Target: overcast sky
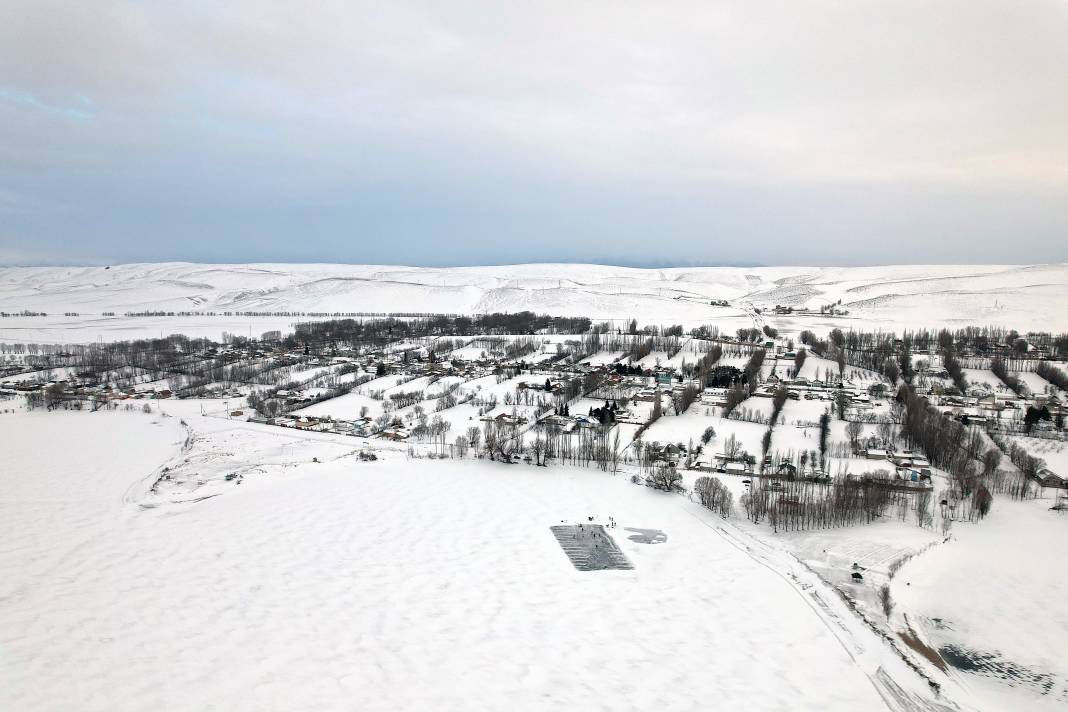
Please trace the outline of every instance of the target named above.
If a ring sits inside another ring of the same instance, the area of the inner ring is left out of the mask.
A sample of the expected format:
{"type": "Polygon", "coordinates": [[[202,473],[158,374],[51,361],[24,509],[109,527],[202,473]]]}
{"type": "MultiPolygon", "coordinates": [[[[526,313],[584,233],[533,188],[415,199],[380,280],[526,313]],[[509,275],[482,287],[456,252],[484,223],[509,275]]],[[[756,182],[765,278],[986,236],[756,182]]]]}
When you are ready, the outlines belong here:
{"type": "Polygon", "coordinates": [[[93,263],[172,260],[229,262],[308,261],[438,265],[570,260],[628,264],[850,264],[1068,261],[1068,1],[863,1],[596,2],[324,1],[8,0],[0,4],[0,263],[93,263]]]}

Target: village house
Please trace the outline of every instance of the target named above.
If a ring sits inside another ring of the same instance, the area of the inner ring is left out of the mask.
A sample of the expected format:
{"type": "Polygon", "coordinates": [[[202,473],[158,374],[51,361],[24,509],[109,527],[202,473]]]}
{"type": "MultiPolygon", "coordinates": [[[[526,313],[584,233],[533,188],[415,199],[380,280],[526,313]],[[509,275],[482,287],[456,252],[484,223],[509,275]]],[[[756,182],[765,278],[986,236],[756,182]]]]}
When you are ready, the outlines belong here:
{"type": "Polygon", "coordinates": [[[792,480],[797,474],[797,467],[784,458],[780,463],[776,469],[776,474],[781,477],[785,477],[792,480]]]}
{"type": "Polygon", "coordinates": [[[484,422],[495,422],[501,425],[523,425],[528,422],[526,417],[522,416],[513,416],[509,413],[502,412],[495,416],[485,415],[480,420],[484,422]]]}
{"type": "Polygon", "coordinates": [[[751,469],[747,463],[737,462],[730,461],[725,463],[716,469],[716,471],[724,474],[740,475],[751,474],[751,469]]]}
{"type": "Polygon", "coordinates": [[[409,433],[407,429],[403,427],[393,427],[382,430],[379,434],[379,438],[395,441],[400,441],[405,440],[409,437],[409,433]]]}
{"type": "Polygon", "coordinates": [[[539,421],[538,425],[544,428],[557,429],[564,433],[570,433],[576,428],[577,424],[575,420],[571,417],[563,415],[549,415],[539,421]]]}
{"type": "Polygon", "coordinates": [[[1041,468],[1036,474],[1036,479],[1043,487],[1050,487],[1068,489],[1068,479],[1057,474],[1048,468],[1041,468]]]}

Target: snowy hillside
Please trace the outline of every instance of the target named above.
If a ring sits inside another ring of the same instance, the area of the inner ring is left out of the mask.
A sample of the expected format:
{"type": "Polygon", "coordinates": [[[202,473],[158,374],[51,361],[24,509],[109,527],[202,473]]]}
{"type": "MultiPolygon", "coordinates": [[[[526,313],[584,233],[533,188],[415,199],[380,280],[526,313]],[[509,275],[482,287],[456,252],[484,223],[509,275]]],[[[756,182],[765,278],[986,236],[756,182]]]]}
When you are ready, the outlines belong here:
{"type": "Polygon", "coordinates": [[[839,301],[848,315],[830,319],[815,315],[767,318],[781,327],[824,329],[854,326],[893,328],[979,325],[999,325],[1019,329],[1068,330],[1068,316],[1062,308],[1068,297],[1068,264],[1021,266],[891,266],[848,268],[781,267],[640,269],[594,265],[540,264],[489,267],[425,268],[346,265],[214,265],[165,263],[88,267],[0,268],[0,311],[77,312],[84,316],[99,316],[100,312],[155,311],[448,312],[461,313],[528,310],[553,314],[691,324],[736,320],[750,326],[749,309],[780,305],[813,309],[839,301]],[[710,305],[712,300],[728,300],[728,307],[710,305]]]}

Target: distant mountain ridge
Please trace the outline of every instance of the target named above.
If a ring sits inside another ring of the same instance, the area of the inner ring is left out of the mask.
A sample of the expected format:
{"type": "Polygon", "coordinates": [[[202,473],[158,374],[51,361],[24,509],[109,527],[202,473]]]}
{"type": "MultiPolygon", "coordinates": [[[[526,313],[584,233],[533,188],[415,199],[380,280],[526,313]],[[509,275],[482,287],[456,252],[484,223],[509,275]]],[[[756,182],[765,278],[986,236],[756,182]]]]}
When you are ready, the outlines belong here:
{"type": "Polygon", "coordinates": [[[779,305],[818,310],[821,305],[841,303],[851,321],[873,326],[1002,325],[1019,329],[1068,330],[1068,264],[1028,265],[956,265],[853,267],[700,267],[644,268],[581,264],[526,264],[505,266],[433,268],[377,265],[141,263],[100,267],[0,267],[0,311],[15,312],[23,310],[86,313],[147,311],[430,312],[469,313],[528,310],[561,315],[584,315],[596,319],[636,318],[663,323],[714,322],[718,316],[779,305]],[[728,300],[732,308],[710,306],[712,300],[728,300]]]}

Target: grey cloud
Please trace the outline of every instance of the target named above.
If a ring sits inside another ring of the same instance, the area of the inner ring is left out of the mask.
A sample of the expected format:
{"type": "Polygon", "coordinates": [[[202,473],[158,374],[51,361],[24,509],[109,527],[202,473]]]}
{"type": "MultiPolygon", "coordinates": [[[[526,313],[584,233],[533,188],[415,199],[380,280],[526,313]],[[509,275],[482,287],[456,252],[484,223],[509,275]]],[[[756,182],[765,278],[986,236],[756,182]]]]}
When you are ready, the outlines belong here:
{"type": "Polygon", "coordinates": [[[912,254],[885,255],[853,234],[891,236],[906,250],[975,251],[956,259],[1007,261],[1011,249],[1027,249],[1026,261],[1062,259],[1068,192],[1068,6],[1059,2],[674,2],[507,3],[467,2],[64,2],[17,0],[0,7],[0,87],[31,102],[0,99],[0,191],[70,208],[20,215],[0,232],[0,241],[118,258],[330,259],[414,262],[410,249],[391,254],[380,239],[404,240],[428,262],[555,258],[613,249],[620,260],[639,261],[651,240],[670,259],[785,261],[912,261],[912,254]],[[54,107],[87,114],[81,122],[54,107]],[[784,251],[804,239],[800,256],[784,251]]]}

